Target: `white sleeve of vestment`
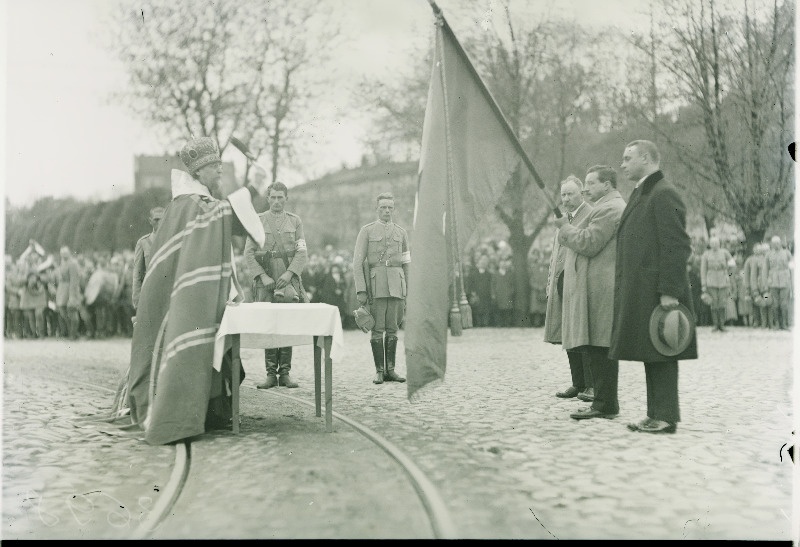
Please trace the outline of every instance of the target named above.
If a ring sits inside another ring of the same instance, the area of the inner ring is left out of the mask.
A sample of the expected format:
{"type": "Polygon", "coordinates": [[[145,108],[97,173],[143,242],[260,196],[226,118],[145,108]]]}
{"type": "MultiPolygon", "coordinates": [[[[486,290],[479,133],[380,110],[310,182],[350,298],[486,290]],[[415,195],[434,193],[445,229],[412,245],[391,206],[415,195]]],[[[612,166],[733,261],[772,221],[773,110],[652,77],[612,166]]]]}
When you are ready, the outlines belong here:
{"type": "Polygon", "coordinates": [[[232,303],[237,304],[243,302],[245,298],[244,292],[238,279],[238,277],[235,256],[233,246],[231,246],[231,264],[232,270],[231,283],[229,292],[228,303],[232,303]]]}
{"type": "Polygon", "coordinates": [[[253,206],[250,191],[246,188],[241,188],[228,195],[226,199],[229,201],[235,214],[253,240],[262,248],[265,242],[265,234],[263,226],[253,206]]]}

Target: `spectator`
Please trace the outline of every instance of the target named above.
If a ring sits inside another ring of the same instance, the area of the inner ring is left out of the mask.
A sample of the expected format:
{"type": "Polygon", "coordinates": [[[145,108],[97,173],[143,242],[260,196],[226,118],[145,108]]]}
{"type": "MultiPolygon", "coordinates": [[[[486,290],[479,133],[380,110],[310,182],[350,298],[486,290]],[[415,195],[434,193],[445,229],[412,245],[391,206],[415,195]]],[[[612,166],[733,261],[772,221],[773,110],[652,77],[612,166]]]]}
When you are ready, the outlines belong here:
{"type": "Polygon", "coordinates": [[[57,276],[57,283],[56,304],[59,311],[61,332],[66,334],[70,339],[74,340],[78,338],[78,332],[80,321],[79,308],[82,303],[81,273],[78,263],[71,253],[69,247],[63,246],[60,251],[61,261],[57,276]]]}
{"type": "Polygon", "coordinates": [[[492,275],[489,269],[489,258],[485,255],[481,255],[478,259],[475,267],[473,267],[467,276],[465,289],[468,295],[468,299],[471,306],[475,327],[486,327],[491,326],[493,306],[491,285],[492,275]]]}
{"type": "Polygon", "coordinates": [[[773,236],[770,241],[770,248],[766,255],[766,266],[765,271],[770,299],[770,312],[773,329],[789,330],[789,306],[792,299],[792,257],[788,250],[782,247],[780,236],[773,236]]]}
{"type": "Polygon", "coordinates": [[[731,266],[733,259],[728,250],[722,248],[718,237],[714,236],[709,239],[709,248],[703,253],[701,261],[701,281],[703,292],[710,297],[711,314],[714,327],[712,331],[724,332],[730,288],[730,280],[733,274],[731,266]]]}
{"type": "Polygon", "coordinates": [[[348,311],[346,307],[345,298],[345,293],[347,288],[343,268],[341,263],[334,262],[331,266],[327,274],[323,275],[319,286],[318,293],[319,302],[335,306],[339,309],[340,317],[343,324],[348,311]]]}
{"type": "Polygon", "coordinates": [[[507,258],[501,258],[497,271],[491,274],[491,288],[492,300],[494,303],[494,324],[498,327],[508,327],[512,326],[514,299],[514,281],[513,274],[511,270],[511,260],[507,258]]]}

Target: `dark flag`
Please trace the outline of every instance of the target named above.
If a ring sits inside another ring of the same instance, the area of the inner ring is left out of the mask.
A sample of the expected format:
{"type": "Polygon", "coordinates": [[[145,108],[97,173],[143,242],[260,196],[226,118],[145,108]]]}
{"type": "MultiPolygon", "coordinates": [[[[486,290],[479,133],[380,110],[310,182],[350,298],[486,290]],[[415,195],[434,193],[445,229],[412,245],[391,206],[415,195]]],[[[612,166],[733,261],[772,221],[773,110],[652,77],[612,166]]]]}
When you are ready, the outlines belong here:
{"type": "Polygon", "coordinates": [[[543,186],[504,117],[436,6],[432,3],[437,16],[437,26],[434,59],[424,123],[418,178],[408,293],[406,311],[405,344],[409,398],[429,383],[442,381],[445,373],[448,315],[458,278],[461,246],[467,243],[478,223],[494,208],[520,161],[525,161],[541,188],[543,186]]]}

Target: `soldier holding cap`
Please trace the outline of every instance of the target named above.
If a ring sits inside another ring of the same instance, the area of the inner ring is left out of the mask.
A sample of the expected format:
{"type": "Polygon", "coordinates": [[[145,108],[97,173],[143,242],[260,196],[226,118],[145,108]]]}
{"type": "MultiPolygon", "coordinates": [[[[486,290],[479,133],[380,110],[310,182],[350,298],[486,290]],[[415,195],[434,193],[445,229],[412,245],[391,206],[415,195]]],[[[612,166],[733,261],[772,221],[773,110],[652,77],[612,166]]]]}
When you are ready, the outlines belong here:
{"type": "Polygon", "coordinates": [[[353,259],[354,282],[358,301],[363,306],[368,304],[375,323],[371,330],[371,344],[376,372],[375,385],[385,381],[406,382],[404,378],[395,373],[396,348],[398,339],[396,334],[403,319],[410,259],[408,236],[403,228],[392,222],[394,207],[394,196],[390,193],[381,193],[376,197],[378,220],[361,227],[357,237],[353,259]]]}
{"type": "MultiPolygon", "coordinates": [[[[258,243],[248,236],[244,250],[244,257],[247,269],[253,276],[252,299],[257,302],[306,302],[306,297],[301,280],[301,274],[308,261],[308,257],[302,221],[298,215],[283,210],[288,197],[288,189],[282,182],[275,182],[268,187],[267,194],[270,209],[258,215],[265,233],[265,242],[262,250],[258,243]]],[[[279,386],[297,389],[298,385],[290,376],[292,356],[292,346],[265,349],[266,382],[256,385],[260,389],[267,389],[279,386]]],[[[266,179],[266,173],[256,166],[255,178],[266,179]]]]}

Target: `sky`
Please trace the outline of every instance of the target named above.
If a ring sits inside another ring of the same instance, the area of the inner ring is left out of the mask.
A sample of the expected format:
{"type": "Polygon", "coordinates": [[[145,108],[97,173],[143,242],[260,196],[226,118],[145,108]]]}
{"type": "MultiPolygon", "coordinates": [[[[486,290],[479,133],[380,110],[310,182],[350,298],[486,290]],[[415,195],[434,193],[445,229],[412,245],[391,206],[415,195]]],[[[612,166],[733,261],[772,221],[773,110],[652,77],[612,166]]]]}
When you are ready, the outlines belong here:
{"type": "MultiPolygon", "coordinates": [[[[0,5],[3,34],[1,64],[6,83],[0,92],[5,107],[0,115],[5,132],[0,156],[5,177],[3,192],[13,206],[25,206],[44,196],[72,196],[84,200],[107,200],[133,191],[133,156],[140,154],[160,154],[174,151],[158,139],[156,132],[133,117],[126,108],[109,100],[113,92],[124,91],[126,76],[118,62],[104,49],[98,38],[103,13],[120,0],[4,0],[0,5]]],[[[427,41],[432,27],[432,13],[427,0],[319,0],[333,3],[342,19],[348,45],[336,54],[334,64],[344,82],[354,82],[363,77],[390,78],[409,66],[414,48],[427,41]]],[[[290,186],[347,166],[357,166],[363,153],[362,142],[368,128],[367,117],[346,113],[349,90],[346,83],[330,91],[329,103],[314,125],[304,169],[287,175],[286,181],[290,186]]],[[[632,26],[642,5],[638,0],[567,0],[558,3],[557,14],[586,23],[632,26]]],[[[548,0],[514,1],[512,7],[533,17],[546,12],[553,16],[553,3],[548,0]]],[[[446,16],[464,0],[438,0],[446,16]]],[[[481,25],[483,21],[465,21],[447,17],[456,32],[470,24],[481,25]]],[[[496,9],[499,3],[486,1],[486,5],[496,9]]]]}

